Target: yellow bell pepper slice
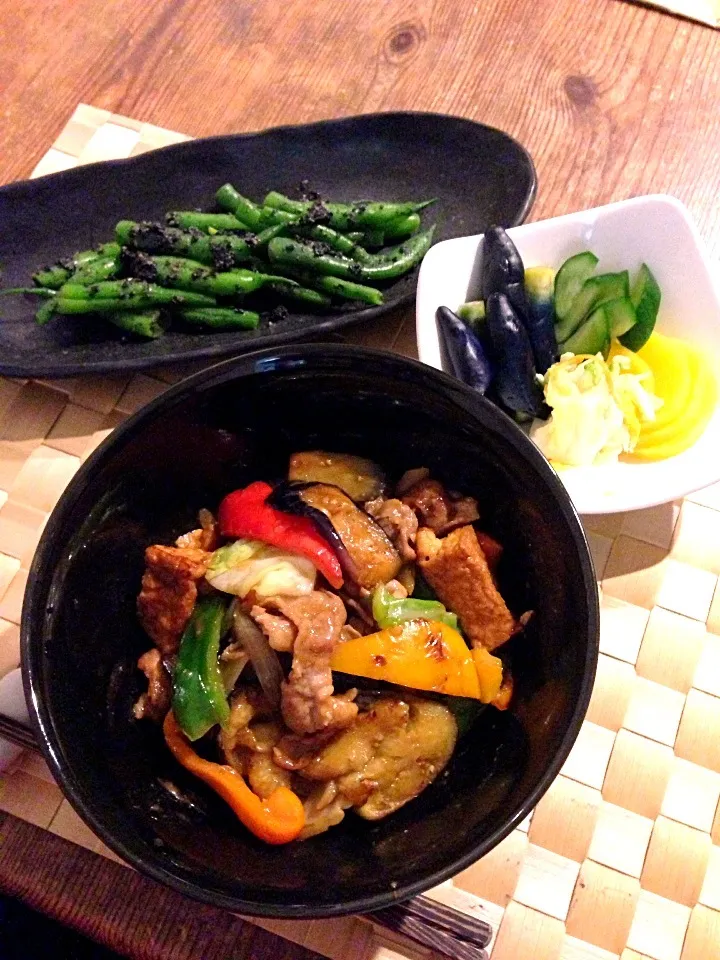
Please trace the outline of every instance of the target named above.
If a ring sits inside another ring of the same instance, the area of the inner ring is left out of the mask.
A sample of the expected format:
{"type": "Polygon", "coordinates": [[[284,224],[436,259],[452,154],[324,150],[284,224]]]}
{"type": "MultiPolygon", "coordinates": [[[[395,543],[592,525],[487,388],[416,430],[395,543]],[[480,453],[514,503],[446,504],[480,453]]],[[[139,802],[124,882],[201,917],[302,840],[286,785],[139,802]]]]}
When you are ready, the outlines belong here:
{"type": "MultiPolygon", "coordinates": [[[[454,629],[437,621],[413,620],[385,630],[337,644],[331,659],[331,670],[428,691],[490,702],[500,685],[496,686],[497,664],[487,664],[481,652],[469,650],[462,636],[454,629]],[[475,653],[480,667],[476,666],[475,653]]],[[[485,651],[492,661],[497,661],[502,678],[502,665],[500,660],[485,651]]]]}
{"type": "Polygon", "coordinates": [[[503,665],[501,660],[484,648],[480,647],[472,649],[471,653],[477,673],[480,687],[480,700],[485,703],[490,703],[498,696],[503,680],[503,665]]]}

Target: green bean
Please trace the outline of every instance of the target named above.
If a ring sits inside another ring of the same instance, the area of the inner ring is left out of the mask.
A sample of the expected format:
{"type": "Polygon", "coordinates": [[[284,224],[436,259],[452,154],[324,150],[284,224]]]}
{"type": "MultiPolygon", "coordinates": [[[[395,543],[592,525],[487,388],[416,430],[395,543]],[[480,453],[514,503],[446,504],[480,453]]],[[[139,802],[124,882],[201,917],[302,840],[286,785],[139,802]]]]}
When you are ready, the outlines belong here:
{"type": "Polygon", "coordinates": [[[162,318],[162,311],[149,309],[148,310],[112,312],[101,314],[104,319],[115,326],[127,332],[149,339],[156,339],[164,334],[168,326],[167,321],[162,318]]]}
{"type": "Polygon", "coordinates": [[[215,298],[196,292],[192,292],[170,289],[136,279],[103,281],[89,286],[77,284],[64,284],[57,293],[58,299],[57,313],[76,313],[142,309],[162,305],[197,307],[215,306],[215,298]]]}
{"type": "Polygon", "coordinates": [[[411,213],[409,215],[395,219],[385,227],[384,241],[400,239],[404,237],[413,235],[420,228],[421,222],[420,216],[416,213],[411,213]]]}
{"type": "MultiPolygon", "coordinates": [[[[363,248],[359,246],[348,236],[322,224],[314,224],[303,218],[285,211],[266,208],[271,216],[267,218],[268,222],[275,224],[278,231],[277,235],[281,235],[283,223],[289,236],[296,235],[312,239],[326,244],[331,248],[363,263],[370,255],[363,248]]],[[[266,232],[272,227],[268,227],[266,232]]]]}
{"type": "Polygon", "coordinates": [[[116,237],[120,243],[133,249],[156,255],[170,255],[183,257],[226,270],[251,258],[253,254],[253,245],[241,237],[231,234],[219,236],[197,235],[193,233],[155,223],[126,221],[120,221],[116,227],[116,237]]]}
{"type": "Polygon", "coordinates": [[[33,282],[40,287],[57,289],[70,278],[72,271],[69,269],[59,263],[34,272],[32,276],[33,282]]]}
{"type": "Polygon", "coordinates": [[[267,282],[279,278],[259,272],[239,268],[235,270],[218,273],[191,260],[175,257],[146,257],[143,262],[143,270],[148,272],[148,279],[152,276],[151,282],[183,290],[189,290],[216,296],[234,296],[248,294],[260,288],[267,282]]]}
{"type": "Polygon", "coordinates": [[[367,262],[371,256],[364,248],[353,241],[346,235],[320,224],[308,228],[299,223],[297,231],[300,236],[307,236],[316,241],[324,243],[332,249],[343,254],[348,257],[361,263],[367,262]]]}
{"type": "Polygon", "coordinates": [[[239,201],[243,198],[231,183],[226,183],[216,190],[215,198],[217,205],[224,211],[233,213],[239,201]]]}
{"type": "Polygon", "coordinates": [[[420,261],[431,245],[434,227],[417,235],[382,255],[378,255],[366,263],[359,263],[344,257],[318,253],[312,246],[283,238],[277,238],[271,241],[268,247],[270,261],[297,267],[300,269],[350,280],[361,280],[373,282],[393,279],[409,271],[420,261]]]}
{"type": "Polygon", "coordinates": [[[205,213],[193,211],[174,211],[166,215],[166,221],[169,226],[178,227],[184,229],[198,229],[206,233],[212,230],[219,232],[234,231],[248,231],[248,226],[232,214],[224,213],[205,213]]]}
{"type": "Polygon", "coordinates": [[[312,282],[325,292],[339,298],[364,302],[371,305],[380,305],[385,301],[382,292],[374,288],[331,276],[316,277],[312,282]]]}
{"type": "Polygon", "coordinates": [[[295,225],[299,234],[325,243],[333,249],[352,257],[362,262],[369,255],[351,238],[323,224],[315,224],[303,221],[303,216],[298,213],[270,206],[260,207],[240,195],[231,184],[225,184],[216,193],[216,203],[225,210],[231,211],[255,230],[263,230],[258,235],[258,244],[266,243],[265,234],[270,239],[281,234],[284,223],[291,234],[295,225]],[[276,232],[270,235],[269,231],[274,227],[278,228],[276,232]]]}
{"type": "Polygon", "coordinates": [[[260,230],[263,226],[272,225],[263,223],[261,207],[241,195],[232,185],[228,183],[219,188],[216,194],[216,202],[223,210],[228,211],[236,216],[252,230],[260,230]]]}
{"type": "Polygon", "coordinates": [[[10,288],[0,289],[0,296],[11,295],[31,295],[49,298],[54,296],[56,292],[53,288],[29,287],[17,287],[15,288],[10,288]]]}
{"type": "Polygon", "coordinates": [[[200,308],[180,311],[179,315],[188,323],[200,325],[218,329],[257,329],[260,319],[258,314],[251,311],[217,307],[215,308],[200,308]]]}
{"type": "MultiPolygon", "coordinates": [[[[430,200],[418,203],[356,202],[347,204],[333,203],[325,203],[321,205],[330,215],[330,226],[340,231],[354,230],[357,226],[375,229],[384,229],[386,225],[399,218],[418,212],[433,202],[430,200]]],[[[309,211],[313,205],[310,201],[294,201],[275,191],[272,191],[266,195],[263,205],[287,211],[301,216],[309,211]]]]}
{"type": "Polygon", "coordinates": [[[36,323],[41,326],[46,324],[52,318],[56,311],[56,298],[54,297],[45,300],[45,301],[36,312],[35,317],[36,323]]]}
{"type": "Polygon", "coordinates": [[[32,277],[34,283],[40,287],[49,287],[56,289],[68,280],[74,272],[93,261],[103,257],[117,256],[120,252],[118,244],[111,242],[101,245],[97,248],[76,253],[71,257],[59,261],[53,265],[38,271],[32,277]]]}
{"type": "Polygon", "coordinates": [[[314,274],[301,268],[288,265],[284,267],[288,275],[304,284],[308,287],[340,299],[357,300],[373,305],[380,305],[385,301],[382,292],[375,288],[332,276],[314,274]]]}
{"type": "Polygon", "coordinates": [[[283,235],[287,228],[286,224],[278,223],[280,224],[270,225],[257,234],[254,243],[254,250],[263,249],[269,242],[277,236],[283,235]]]}
{"type": "Polygon", "coordinates": [[[298,284],[292,279],[283,278],[278,280],[267,283],[264,289],[267,289],[284,299],[297,303],[317,308],[325,308],[331,305],[330,298],[318,291],[298,284]]]}
{"type": "Polygon", "coordinates": [[[115,277],[119,273],[120,261],[119,256],[100,256],[95,259],[87,262],[79,267],[71,276],[67,282],[85,284],[92,284],[115,277]]]}
{"type": "Polygon", "coordinates": [[[377,254],[371,257],[369,261],[361,265],[363,279],[379,282],[401,276],[413,269],[422,259],[431,245],[435,230],[435,225],[427,230],[405,240],[399,245],[386,248],[377,254]]]}
{"type": "Polygon", "coordinates": [[[362,236],[362,242],[366,247],[377,248],[383,247],[385,244],[385,235],[383,230],[373,230],[369,229],[362,236]]]}

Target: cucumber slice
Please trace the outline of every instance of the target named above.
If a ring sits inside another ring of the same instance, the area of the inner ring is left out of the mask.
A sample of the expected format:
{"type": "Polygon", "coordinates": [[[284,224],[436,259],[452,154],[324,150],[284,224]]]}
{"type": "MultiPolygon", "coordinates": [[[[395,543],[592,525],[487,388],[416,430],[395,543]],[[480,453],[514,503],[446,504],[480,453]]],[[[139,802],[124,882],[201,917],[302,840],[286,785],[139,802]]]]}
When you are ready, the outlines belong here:
{"type": "Polygon", "coordinates": [[[570,309],[572,303],[586,281],[590,277],[598,263],[598,258],[590,251],[584,251],[566,260],[559,269],[555,279],[554,293],[555,299],[555,310],[557,318],[562,320],[570,309]]]}
{"type": "Polygon", "coordinates": [[[594,310],[587,319],[560,347],[561,354],[570,352],[576,355],[583,354],[596,355],[599,351],[606,358],[609,351],[611,338],[609,322],[606,312],[606,305],[601,305],[594,310]]]}
{"type": "Polygon", "coordinates": [[[629,298],[629,275],[627,271],[618,273],[612,273],[591,277],[584,283],[563,319],[556,326],[556,335],[559,341],[565,340],[579,328],[583,320],[589,315],[592,310],[601,304],[619,298],[629,298]]]}
{"type": "Polygon", "coordinates": [[[603,304],[608,322],[610,331],[611,337],[619,338],[632,329],[636,323],[636,311],[630,298],[626,297],[621,297],[603,304]]]}
{"type": "Polygon", "coordinates": [[[639,351],[645,344],[653,332],[657,318],[661,301],[661,290],[654,276],[647,265],[643,263],[631,291],[631,300],[635,308],[637,320],[633,327],[619,338],[623,346],[635,352],[639,351]]]}

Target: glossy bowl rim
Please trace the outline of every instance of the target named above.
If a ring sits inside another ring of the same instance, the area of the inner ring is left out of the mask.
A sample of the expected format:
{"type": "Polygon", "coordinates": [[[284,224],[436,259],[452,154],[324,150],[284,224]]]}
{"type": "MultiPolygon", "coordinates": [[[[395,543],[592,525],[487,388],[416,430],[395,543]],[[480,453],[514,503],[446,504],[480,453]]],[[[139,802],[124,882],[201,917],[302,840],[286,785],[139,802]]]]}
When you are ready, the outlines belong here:
{"type": "Polygon", "coordinates": [[[204,369],[169,388],[114,429],[79,468],[50,515],[32,561],[21,616],[21,663],[24,691],[32,723],[46,762],[66,798],[91,829],[121,858],[142,873],[190,898],[249,916],[295,919],[319,918],[371,912],[416,896],[461,872],[490,851],[527,817],[558,775],[578,735],[590,702],[599,652],[599,599],[593,564],[585,533],[571,500],[555,472],[520,428],[494,405],[457,380],[418,361],[387,351],[348,345],[325,344],[303,344],[262,350],[234,357],[204,369]],[[459,395],[479,422],[487,417],[545,482],[549,493],[555,497],[577,548],[580,576],[583,583],[588,616],[584,671],[578,696],[556,754],[534,788],[508,820],[463,855],[430,875],[380,894],[363,896],[338,904],[315,906],[304,903],[274,904],[262,903],[218,892],[174,873],[170,865],[134,852],[110,830],[92,808],[92,792],[81,788],[81,778],[71,775],[56,739],[54,718],[43,698],[42,632],[34,631],[32,625],[43,617],[42,604],[47,595],[48,565],[55,541],[62,537],[66,518],[78,492],[115,447],[129,441],[162,408],[199,389],[261,373],[257,362],[298,360],[305,365],[317,358],[335,357],[353,357],[368,364],[383,357],[413,371],[446,396],[459,395]]]}

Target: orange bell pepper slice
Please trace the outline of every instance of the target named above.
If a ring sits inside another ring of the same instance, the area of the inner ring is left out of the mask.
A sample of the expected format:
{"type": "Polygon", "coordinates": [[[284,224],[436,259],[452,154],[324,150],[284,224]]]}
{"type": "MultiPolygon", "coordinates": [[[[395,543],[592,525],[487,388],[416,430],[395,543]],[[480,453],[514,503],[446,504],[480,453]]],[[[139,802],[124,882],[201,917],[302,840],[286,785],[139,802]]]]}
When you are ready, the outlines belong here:
{"type": "Polygon", "coordinates": [[[164,719],[163,731],[166,742],[174,757],[181,765],[208,785],[228,804],[244,825],[255,835],[267,843],[277,845],[289,842],[297,838],[305,823],[305,815],[303,805],[299,797],[287,787],[278,787],[266,800],[262,800],[248,787],[240,773],[230,766],[211,762],[198,756],[181,730],[171,710],[164,719]]]}

